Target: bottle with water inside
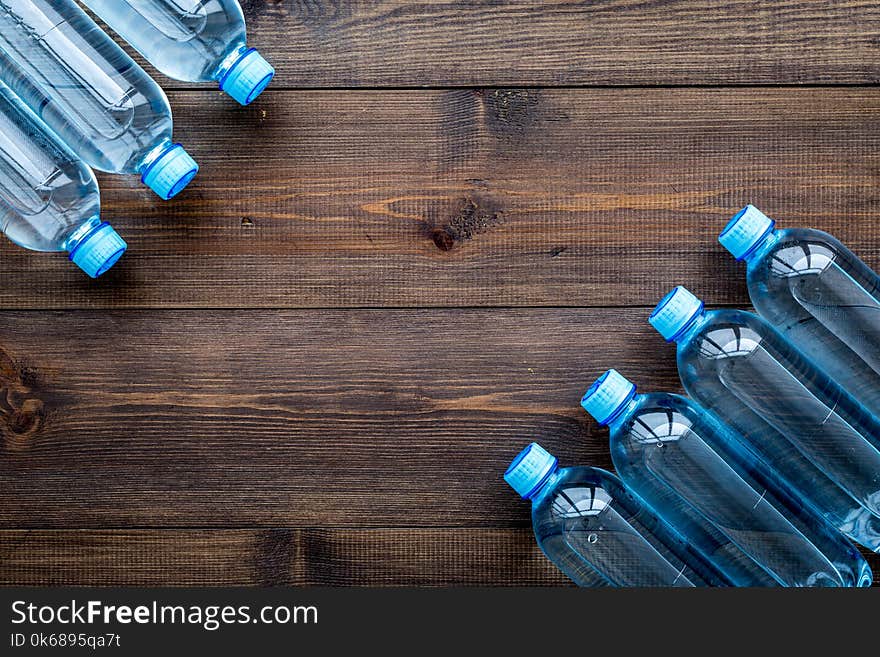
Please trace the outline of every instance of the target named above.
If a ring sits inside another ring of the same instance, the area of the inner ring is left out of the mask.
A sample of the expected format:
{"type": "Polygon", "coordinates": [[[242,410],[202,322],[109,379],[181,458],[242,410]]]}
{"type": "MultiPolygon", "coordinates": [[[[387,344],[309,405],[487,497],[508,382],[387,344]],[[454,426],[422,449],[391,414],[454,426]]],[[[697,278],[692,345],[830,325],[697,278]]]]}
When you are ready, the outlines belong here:
{"type": "Polygon", "coordinates": [[[685,543],[679,534],[657,516],[635,495],[626,489],[617,477],[601,469],[586,467],[558,468],[557,459],[535,443],[531,443],[514,459],[503,477],[524,499],[531,501],[533,527],[538,544],[550,561],[579,586],[601,587],[658,586],[690,587],[697,586],[727,586],[731,583],[698,553],[685,543]]]}
{"type": "Polygon", "coordinates": [[[264,90],[274,75],[274,69],[255,49],[247,47],[244,17],[237,0],[86,0],[81,1],[95,13],[162,73],[174,79],[192,82],[217,82],[220,88],[242,105],[248,105],[264,90]]]}
{"type": "Polygon", "coordinates": [[[753,453],[783,478],[803,499],[841,531],[874,551],[880,549],[880,452],[876,447],[880,432],[878,420],[763,319],[751,313],[733,309],[705,310],[702,302],[682,286],[674,288],[656,307],[648,320],[666,340],[677,343],[678,373],[689,396],[713,411],[741,437],[753,453]]]}
{"type": "Polygon", "coordinates": [[[89,167],[80,160],[4,85],[0,82],[0,229],[16,244],[35,251],[68,251],[70,260],[93,278],[107,271],[124,253],[126,245],[112,227],[100,219],[100,201],[97,183],[89,167]]]}
{"type": "Polygon", "coordinates": [[[828,374],[880,418],[880,277],[842,243],[827,233],[806,228],[774,229],[775,222],[750,204],[736,214],[720,234],[719,241],[735,258],[746,262],[749,294],[758,313],[820,366],[828,374]]]}
{"type": "Polygon", "coordinates": [[[0,0],[0,78],[57,134],[89,165],[101,171],[139,174],[143,182],[164,199],[169,199],[181,191],[196,174],[198,166],[182,147],[172,141],[172,118],[167,99],[158,85],[71,0],[0,0]]]}
{"type": "Polygon", "coordinates": [[[753,460],[739,453],[745,448],[715,416],[684,396],[662,393],[636,394],[636,386],[612,368],[596,380],[584,396],[581,405],[601,424],[609,426],[612,461],[625,485],[680,531],[687,541],[738,586],[832,587],[869,586],[872,580],[869,567],[858,551],[821,517],[756,482],[753,460]]]}

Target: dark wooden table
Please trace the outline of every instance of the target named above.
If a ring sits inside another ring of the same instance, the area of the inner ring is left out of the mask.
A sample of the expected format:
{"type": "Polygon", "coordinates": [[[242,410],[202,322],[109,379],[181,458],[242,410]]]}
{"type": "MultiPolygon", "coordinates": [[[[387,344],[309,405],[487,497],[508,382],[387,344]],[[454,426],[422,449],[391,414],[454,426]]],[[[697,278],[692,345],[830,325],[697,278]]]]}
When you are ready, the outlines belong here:
{"type": "Polygon", "coordinates": [[[132,176],[101,176],[105,213],[131,245],[125,259],[98,282],[88,280],[62,257],[33,254],[4,241],[0,245],[0,414],[0,583],[55,584],[564,585],[533,543],[527,508],[500,479],[520,446],[536,438],[565,463],[610,467],[606,434],[577,405],[594,376],[613,365],[648,390],[680,391],[672,351],[645,323],[650,308],[672,284],[685,283],[712,305],[748,305],[743,269],[715,242],[719,227],[742,204],[752,201],[787,226],[814,226],[834,233],[879,268],[880,8],[873,0],[827,1],[357,2],[245,1],[251,40],[279,69],[275,82],[257,102],[243,110],[212,88],[161,80],[175,109],[176,135],[203,165],[197,180],[173,202],[160,202],[132,176]]]}

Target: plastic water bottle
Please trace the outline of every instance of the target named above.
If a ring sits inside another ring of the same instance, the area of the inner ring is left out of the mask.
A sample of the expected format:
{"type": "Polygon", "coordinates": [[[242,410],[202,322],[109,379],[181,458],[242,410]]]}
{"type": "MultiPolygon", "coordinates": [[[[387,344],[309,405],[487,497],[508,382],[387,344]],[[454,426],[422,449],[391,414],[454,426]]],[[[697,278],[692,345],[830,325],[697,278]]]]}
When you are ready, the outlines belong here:
{"type": "Polygon", "coordinates": [[[880,453],[867,437],[880,437],[878,421],[763,319],[751,313],[729,309],[706,311],[701,301],[680,285],[671,291],[657,306],[648,320],[667,341],[676,341],[678,369],[683,385],[690,396],[714,412],[740,435],[753,451],[835,527],[876,552],[880,545],[880,453]]]}
{"type": "Polygon", "coordinates": [[[71,261],[93,278],[108,270],[124,253],[126,245],[112,227],[100,219],[100,201],[97,183],[90,169],[80,160],[4,85],[0,82],[0,222],[0,229],[16,244],[35,251],[67,251],[71,261]]]}
{"type": "Polygon", "coordinates": [[[71,0],[0,0],[0,78],[88,164],[101,171],[140,174],[143,182],[164,199],[172,198],[187,185],[198,170],[196,163],[179,144],[173,143],[171,113],[166,97],[156,83],[71,0]]]}
{"type": "Polygon", "coordinates": [[[608,370],[591,386],[580,403],[600,424],[609,426],[612,461],[625,485],[641,497],[737,586],[871,586],[871,570],[859,552],[822,518],[768,489],[753,482],[754,461],[741,453],[745,448],[715,416],[684,396],[662,393],[636,394],[636,386],[615,370],[608,370]]]}
{"type": "Polygon", "coordinates": [[[746,260],[749,295],[758,313],[819,365],[828,374],[880,418],[880,277],[838,240],[824,232],[810,229],[774,229],[775,222],[750,204],[735,215],[719,236],[719,241],[738,260],[746,260]]]}
{"type": "Polygon", "coordinates": [[[249,104],[264,90],[274,75],[274,69],[255,49],[246,47],[245,21],[237,0],[112,0],[80,0],[86,5],[161,72],[174,79],[192,82],[217,82],[220,89],[243,105],[249,104]]]}
{"type": "Polygon", "coordinates": [[[638,497],[627,490],[616,476],[601,469],[586,467],[558,468],[557,459],[533,442],[516,457],[503,477],[518,494],[532,503],[532,522],[537,541],[544,554],[565,574],[580,586],[670,586],[681,587],[704,586],[726,586],[731,584],[717,570],[682,540],[681,536],[653,513],[638,497]]]}

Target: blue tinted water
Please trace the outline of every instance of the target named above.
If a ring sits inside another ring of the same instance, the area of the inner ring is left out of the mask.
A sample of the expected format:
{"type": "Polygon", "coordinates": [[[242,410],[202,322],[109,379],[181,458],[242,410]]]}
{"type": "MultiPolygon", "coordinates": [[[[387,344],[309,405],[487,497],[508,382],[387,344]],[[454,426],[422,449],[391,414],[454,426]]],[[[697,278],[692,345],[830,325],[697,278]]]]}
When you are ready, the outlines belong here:
{"type": "Polygon", "coordinates": [[[78,158],[4,85],[0,82],[0,229],[16,244],[35,251],[64,251],[78,254],[73,261],[93,276],[99,275],[111,267],[125,251],[125,244],[108,225],[101,222],[99,191],[92,171],[78,158]]]}
{"type": "MultiPolygon", "coordinates": [[[[821,517],[768,488],[754,477],[755,466],[740,443],[716,417],[687,398],[663,393],[622,396],[614,414],[608,421],[611,438],[611,454],[617,471],[626,486],[645,500],[657,513],[680,531],[684,537],[737,586],[870,586],[871,571],[857,550],[821,517]]],[[[585,396],[585,407],[589,407],[588,399],[607,379],[601,378],[585,396]]]]}
{"type": "Polygon", "coordinates": [[[237,0],[82,0],[85,4],[160,71],[175,79],[196,82],[217,81],[223,89],[243,104],[248,104],[262,92],[274,75],[274,71],[260,55],[246,46],[245,20],[237,0]]]}
{"type": "MultiPolygon", "coordinates": [[[[729,585],[729,581],[682,540],[681,536],[655,515],[638,497],[627,490],[616,476],[603,470],[587,467],[558,468],[553,458],[552,465],[530,495],[533,527],[538,544],[549,559],[579,586],[670,586],[681,587],[729,585]]],[[[523,462],[525,452],[541,447],[532,444],[512,463],[505,478],[523,462]]]]}
{"type": "Polygon", "coordinates": [[[157,84],[71,0],[0,0],[0,78],[88,164],[99,170],[118,173],[139,173],[152,188],[164,198],[169,198],[180,191],[195,176],[196,165],[180,146],[173,144],[171,111],[165,96],[157,84]]]}
{"type": "Polygon", "coordinates": [[[837,528],[872,550],[880,550],[880,453],[872,443],[880,433],[880,425],[872,415],[762,319],[753,314],[735,310],[699,311],[676,338],[678,369],[685,389],[693,398],[715,412],[741,436],[750,449],[791,485],[793,489],[837,528]]]}
{"type": "MultiPolygon", "coordinates": [[[[753,304],[760,314],[876,415],[880,418],[880,278],[860,259],[836,239],[824,232],[808,229],[772,230],[746,257],[748,287],[753,304]]],[[[879,435],[874,444],[880,446],[879,435]]]]}

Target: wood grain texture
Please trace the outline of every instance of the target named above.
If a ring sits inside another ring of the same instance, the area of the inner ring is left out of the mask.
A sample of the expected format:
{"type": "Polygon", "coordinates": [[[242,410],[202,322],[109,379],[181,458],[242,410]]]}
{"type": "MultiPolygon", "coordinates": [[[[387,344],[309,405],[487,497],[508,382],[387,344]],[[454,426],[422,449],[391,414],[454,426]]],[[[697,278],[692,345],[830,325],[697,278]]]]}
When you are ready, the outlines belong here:
{"type": "Polygon", "coordinates": [[[203,586],[531,586],[564,585],[569,583],[541,554],[530,529],[299,529],[271,528],[258,530],[108,530],[68,531],[24,530],[0,531],[0,585],[203,586]]]}
{"type": "Polygon", "coordinates": [[[540,555],[529,531],[529,510],[500,479],[511,456],[526,442],[537,438],[567,463],[589,463],[610,468],[606,434],[577,407],[577,400],[592,377],[607,366],[616,365],[647,389],[677,389],[671,349],[651,332],[640,309],[447,310],[2,312],[0,321],[0,553],[0,584],[185,585],[347,585],[370,586],[555,585],[565,583],[540,555]]]}
{"type": "Polygon", "coordinates": [[[866,0],[778,0],[758,2],[751,0],[597,0],[588,1],[554,0],[549,2],[462,0],[421,1],[244,0],[250,43],[266,53],[278,70],[276,87],[433,86],[635,84],[876,83],[880,74],[880,7],[866,0]]]}
{"type": "MultiPolygon", "coordinates": [[[[270,528],[230,530],[178,529],[152,530],[0,530],[0,585],[183,586],[475,586],[562,586],[571,584],[541,553],[530,529],[469,529],[453,528],[419,529],[270,528]]],[[[865,555],[875,572],[880,571],[880,554],[865,555]]]]}
{"type": "Polygon", "coordinates": [[[505,467],[525,442],[540,440],[564,462],[610,466],[606,432],[589,419],[577,403],[594,376],[613,364],[647,387],[676,389],[673,351],[647,326],[645,310],[541,310],[224,311],[4,312],[0,317],[4,398],[0,427],[0,528],[261,527],[269,526],[432,527],[528,527],[529,512],[501,480],[505,467]]]}
{"type": "Polygon", "coordinates": [[[87,279],[61,255],[33,254],[4,241],[0,247],[0,308],[206,307],[555,306],[650,305],[673,283],[686,282],[711,303],[746,303],[743,271],[715,241],[728,216],[750,200],[788,226],[810,226],[832,231],[875,267],[880,265],[878,170],[880,158],[880,89],[821,89],[669,89],[272,92],[244,111],[211,93],[173,93],[178,137],[203,164],[198,179],[173,202],[161,202],[133,176],[101,176],[106,215],[131,245],[124,259],[98,282],[87,279]]]}
{"type": "Polygon", "coordinates": [[[880,9],[874,1],[630,0],[526,2],[245,0],[250,39],[275,65],[279,76],[256,104],[242,109],[208,86],[162,80],[175,110],[175,135],[203,165],[196,182],[170,204],[159,201],[133,177],[100,175],[105,215],[131,244],[125,259],[99,281],[89,281],[60,255],[36,254],[0,243],[0,559],[0,584],[195,585],[565,585],[534,544],[527,507],[502,483],[502,471],[522,444],[538,439],[566,462],[610,466],[606,435],[576,405],[585,387],[601,370],[615,365],[646,389],[679,390],[672,350],[646,325],[647,308],[674,283],[684,282],[711,304],[747,304],[743,272],[714,241],[719,227],[743,203],[754,202],[786,225],[830,230],[880,269],[878,170],[880,163],[880,9]]]}

